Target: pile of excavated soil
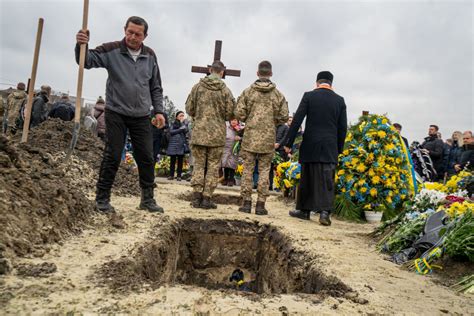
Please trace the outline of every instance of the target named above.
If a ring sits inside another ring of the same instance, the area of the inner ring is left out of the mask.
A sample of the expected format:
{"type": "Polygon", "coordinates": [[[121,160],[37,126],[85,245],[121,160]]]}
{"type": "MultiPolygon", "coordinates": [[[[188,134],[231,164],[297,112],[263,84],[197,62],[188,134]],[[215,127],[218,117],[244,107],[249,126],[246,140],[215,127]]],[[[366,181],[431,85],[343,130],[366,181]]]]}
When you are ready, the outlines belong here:
{"type": "Polygon", "coordinates": [[[21,256],[31,253],[40,248],[44,244],[58,241],[66,235],[80,231],[83,225],[89,218],[94,208],[93,204],[87,197],[85,192],[71,182],[59,160],[55,159],[50,153],[43,149],[36,148],[29,144],[17,145],[1,134],[0,139],[0,247],[9,256],[14,254],[21,256]]]}
{"type": "MultiPolygon", "coordinates": [[[[89,131],[81,128],[72,160],[67,169],[67,174],[74,179],[75,183],[81,186],[83,190],[94,190],[97,179],[104,148],[103,142],[89,131]]],[[[41,148],[45,152],[49,153],[54,157],[60,159],[64,158],[70,146],[73,133],[73,122],[66,122],[59,119],[49,119],[31,130],[29,134],[27,145],[33,147],[41,148]]],[[[131,195],[139,195],[140,191],[137,173],[127,169],[125,165],[121,164],[114,182],[113,193],[124,196],[131,195]]],[[[22,135],[17,135],[15,139],[19,141],[22,135]]]]}

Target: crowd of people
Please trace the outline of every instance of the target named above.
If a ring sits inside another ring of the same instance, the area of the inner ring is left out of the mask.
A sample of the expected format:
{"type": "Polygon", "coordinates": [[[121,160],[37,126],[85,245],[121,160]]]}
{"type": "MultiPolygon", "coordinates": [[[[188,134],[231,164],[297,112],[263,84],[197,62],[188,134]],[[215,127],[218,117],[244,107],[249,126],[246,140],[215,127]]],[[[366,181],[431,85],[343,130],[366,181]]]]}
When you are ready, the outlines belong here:
{"type": "MultiPolygon", "coordinates": [[[[33,95],[30,118],[30,128],[37,126],[49,118],[58,118],[65,121],[70,121],[74,119],[75,112],[75,108],[71,103],[67,94],[62,94],[59,100],[54,103],[50,102],[51,94],[51,87],[47,85],[42,85],[39,91],[33,95]]],[[[25,111],[27,103],[28,95],[25,90],[26,86],[23,82],[19,82],[15,90],[9,94],[5,102],[1,101],[3,115],[2,124],[4,133],[16,134],[17,130],[23,128],[25,117],[25,111]]]]}
{"type": "MultiPolygon", "coordinates": [[[[235,175],[238,165],[244,165],[240,190],[242,203],[238,211],[248,213],[252,212],[252,189],[257,188],[256,215],[267,215],[266,200],[272,187],[273,173],[277,164],[275,156],[281,161],[289,160],[295,152],[295,139],[302,134],[301,125],[306,119],[306,126],[301,143],[298,148],[298,160],[301,165],[301,176],[296,202],[296,209],[289,212],[290,216],[307,220],[314,211],[320,213],[320,223],[327,226],[331,224],[330,215],[333,209],[335,192],[335,171],[339,156],[342,152],[347,131],[347,117],[345,99],[333,91],[334,75],[328,71],[322,71],[317,74],[315,89],[304,94],[294,117],[290,117],[286,99],[271,80],[273,67],[269,61],[259,62],[257,69],[257,79],[235,100],[232,93],[223,80],[226,67],[220,60],[214,61],[209,69],[210,73],[193,86],[186,102],[185,109],[168,118],[163,109],[163,91],[158,63],[154,50],[142,44],[148,33],[148,24],[144,19],[135,16],[128,19],[124,28],[125,35],[122,40],[103,44],[96,48],[86,50],[85,68],[107,68],[109,76],[106,87],[106,101],[100,96],[89,116],[96,134],[106,143],[96,188],[96,207],[99,212],[116,212],[110,203],[111,189],[128,139],[138,168],[140,186],[142,190],[139,208],[151,212],[164,212],[154,198],[155,179],[154,166],[164,154],[170,157],[169,180],[182,181],[184,157],[190,157],[192,168],[193,208],[213,209],[217,207],[211,199],[219,181],[226,186],[235,186],[235,175]]],[[[443,141],[437,125],[430,125],[428,136],[422,144],[414,142],[410,147],[416,170],[426,180],[441,180],[465,168],[472,168],[474,156],[472,131],[454,132],[451,139],[443,141]]],[[[50,86],[42,86],[33,101],[30,127],[37,127],[50,116],[67,121],[74,119],[74,108],[65,94],[55,103],[49,106],[50,86]]],[[[16,90],[8,98],[4,113],[4,132],[15,133],[23,124],[27,96],[24,83],[19,83],[16,90]]],[[[90,33],[82,30],[76,34],[75,60],[79,63],[80,47],[88,44],[90,33]]],[[[401,124],[393,124],[401,132],[401,124]]]]}

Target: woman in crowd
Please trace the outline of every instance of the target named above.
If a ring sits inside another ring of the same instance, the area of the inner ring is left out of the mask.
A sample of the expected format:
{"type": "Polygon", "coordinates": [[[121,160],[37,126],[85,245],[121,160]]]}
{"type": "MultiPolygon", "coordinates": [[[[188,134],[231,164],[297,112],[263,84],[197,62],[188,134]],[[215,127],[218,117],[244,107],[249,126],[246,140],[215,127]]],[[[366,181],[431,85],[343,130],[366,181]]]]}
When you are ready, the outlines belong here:
{"type": "Polygon", "coordinates": [[[461,155],[463,151],[463,134],[459,131],[455,131],[452,135],[452,143],[447,166],[447,170],[448,176],[454,175],[456,172],[454,166],[460,162],[461,155]]]}
{"type": "Polygon", "coordinates": [[[235,142],[242,140],[240,135],[241,129],[240,124],[236,118],[230,120],[230,122],[226,122],[226,141],[223,153],[221,164],[222,168],[224,168],[224,180],[223,185],[232,186],[235,184],[235,170],[237,167],[237,162],[238,154],[233,152],[235,142]]]}
{"type": "Polygon", "coordinates": [[[184,155],[189,152],[189,149],[186,137],[188,130],[187,126],[184,123],[185,116],[183,111],[178,111],[176,114],[175,120],[170,126],[170,138],[166,154],[170,157],[170,175],[168,180],[172,180],[174,179],[176,163],[177,161],[177,176],[176,180],[181,182],[184,155]]]}

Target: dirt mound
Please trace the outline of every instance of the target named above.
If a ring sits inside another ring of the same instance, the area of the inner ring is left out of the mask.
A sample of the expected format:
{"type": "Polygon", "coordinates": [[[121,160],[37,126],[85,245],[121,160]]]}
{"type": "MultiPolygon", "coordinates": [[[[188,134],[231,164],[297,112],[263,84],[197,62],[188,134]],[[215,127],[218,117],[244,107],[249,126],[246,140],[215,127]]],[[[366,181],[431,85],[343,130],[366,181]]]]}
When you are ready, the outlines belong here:
{"type": "Polygon", "coordinates": [[[145,244],[136,248],[134,254],[105,264],[99,271],[101,282],[106,282],[113,289],[122,291],[129,289],[137,290],[146,284],[154,288],[164,284],[178,283],[203,287],[210,289],[235,290],[246,293],[269,294],[295,293],[324,294],[340,297],[350,293],[357,299],[358,295],[336,277],[325,275],[318,266],[318,258],[294,248],[289,238],[277,228],[267,224],[235,220],[209,220],[186,218],[162,224],[153,230],[159,232],[145,244]],[[242,273],[241,281],[231,278],[238,270],[242,273]]]}
{"type": "Polygon", "coordinates": [[[79,232],[82,226],[88,219],[94,208],[93,204],[79,187],[70,182],[65,170],[60,161],[44,150],[36,148],[28,144],[18,146],[1,134],[0,142],[0,243],[7,254],[25,255],[46,243],[59,241],[64,235],[79,232]]]}
{"type": "MultiPolygon", "coordinates": [[[[80,131],[73,158],[67,173],[85,190],[95,190],[95,186],[98,176],[104,145],[102,141],[83,127],[80,131]]],[[[32,129],[29,134],[28,141],[24,146],[40,148],[45,152],[49,153],[54,157],[60,159],[64,157],[70,146],[72,137],[73,126],[74,122],[66,122],[59,119],[49,119],[37,127],[32,129]]],[[[124,164],[121,164],[117,173],[112,193],[120,195],[139,195],[140,191],[137,173],[129,170],[124,164]]],[[[15,137],[16,142],[20,140],[21,135],[15,137]]]]}

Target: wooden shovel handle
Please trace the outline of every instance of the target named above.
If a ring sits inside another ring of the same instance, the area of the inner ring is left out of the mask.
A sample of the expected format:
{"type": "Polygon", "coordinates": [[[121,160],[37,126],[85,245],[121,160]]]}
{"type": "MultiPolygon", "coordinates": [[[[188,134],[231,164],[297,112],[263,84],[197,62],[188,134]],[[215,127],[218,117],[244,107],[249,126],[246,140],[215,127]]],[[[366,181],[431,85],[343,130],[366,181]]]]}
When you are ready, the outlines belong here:
{"type": "MultiPolygon", "coordinates": [[[[86,54],[87,44],[81,44],[80,47],[79,65],[78,78],[76,98],[75,111],[75,123],[80,123],[81,105],[82,95],[83,83],[84,67],[86,54]]],[[[89,0],[84,0],[84,2],[82,28],[83,31],[87,31],[88,18],[89,0]]]]}
{"type": "Polygon", "coordinates": [[[39,57],[44,19],[39,17],[38,26],[35,47],[33,62],[31,76],[29,83],[28,92],[28,97],[24,115],[25,117],[23,127],[23,131],[21,141],[22,143],[27,141],[28,137],[29,129],[31,118],[32,105],[34,96],[34,89],[36,77],[38,63],[39,57]]]}

